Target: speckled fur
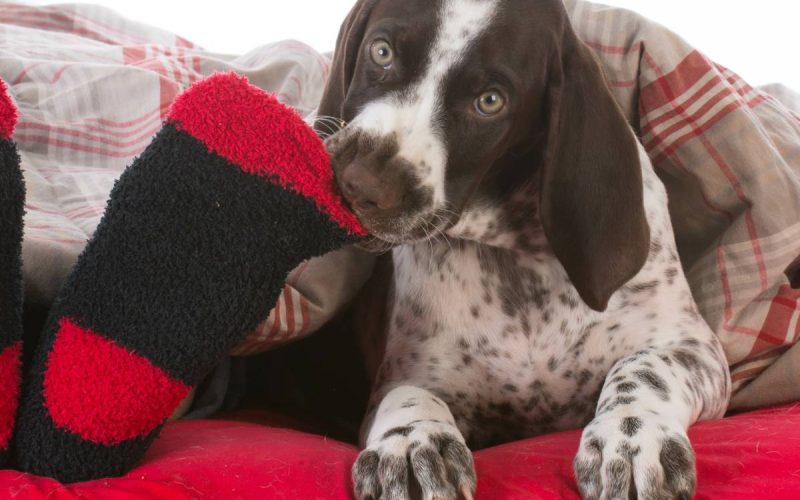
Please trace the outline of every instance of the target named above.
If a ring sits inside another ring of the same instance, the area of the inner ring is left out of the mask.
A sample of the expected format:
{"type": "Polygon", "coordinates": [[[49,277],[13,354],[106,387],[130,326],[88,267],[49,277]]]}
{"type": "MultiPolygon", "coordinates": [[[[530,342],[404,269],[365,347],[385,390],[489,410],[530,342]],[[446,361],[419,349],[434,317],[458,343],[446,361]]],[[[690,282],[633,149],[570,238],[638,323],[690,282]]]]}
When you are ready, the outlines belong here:
{"type": "Polygon", "coordinates": [[[410,422],[433,418],[425,406],[402,408],[398,402],[408,385],[447,404],[448,413],[437,407],[438,420],[452,419],[450,433],[473,449],[558,430],[587,427],[575,465],[580,488],[586,498],[595,498],[617,486],[605,484],[607,477],[624,476],[625,488],[632,477],[640,489],[691,494],[694,487],[693,455],[684,429],[697,420],[722,417],[731,393],[727,366],[720,343],[698,313],[678,260],[664,189],[642,149],[646,211],[652,237],[649,258],[640,272],[613,296],[605,313],[595,312],[583,303],[550,249],[536,219],[535,185],[523,190],[504,207],[475,207],[443,238],[394,249],[394,285],[386,349],[372,396],[373,405],[364,423],[364,445],[380,454],[386,445],[386,427],[413,426],[410,422]],[[665,446],[680,458],[683,468],[662,465],[665,446]],[[528,214],[527,224],[517,226],[512,219],[519,213],[528,214]],[[640,450],[651,461],[632,460],[631,450],[640,450]],[[599,448],[597,436],[605,436],[599,448]],[[398,406],[394,413],[384,408],[398,406]]]}

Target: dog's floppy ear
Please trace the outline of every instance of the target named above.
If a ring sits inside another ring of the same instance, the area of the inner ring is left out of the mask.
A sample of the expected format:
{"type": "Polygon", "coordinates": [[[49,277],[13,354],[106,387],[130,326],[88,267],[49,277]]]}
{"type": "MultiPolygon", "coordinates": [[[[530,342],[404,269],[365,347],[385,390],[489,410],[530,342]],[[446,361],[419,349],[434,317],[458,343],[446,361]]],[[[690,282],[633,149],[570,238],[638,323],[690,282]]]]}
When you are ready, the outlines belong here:
{"type": "Polygon", "coordinates": [[[549,65],[546,111],[548,127],[541,175],[540,212],[545,233],[553,249],[585,303],[596,311],[604,311],[612,294],[638,272],[646,260],[649,249],[649,229],[644,211],[641,167],[636,139],[609,90],[601,68],[588,47],[578,39],[567,20],[549,65]]]}
{"type": "MultiPolygon", "coordinates": [[[[366,28],[369,15],[378,0],[358,0],[342,24],[339,33],[331,67],[331,71],[322,97],[318,111],[319,116],[342,118],[342,107],[351,83],[359,51],[366,28]]],[[[329,128],[323,125],[317,131],[330,132],[329,128]]]]}

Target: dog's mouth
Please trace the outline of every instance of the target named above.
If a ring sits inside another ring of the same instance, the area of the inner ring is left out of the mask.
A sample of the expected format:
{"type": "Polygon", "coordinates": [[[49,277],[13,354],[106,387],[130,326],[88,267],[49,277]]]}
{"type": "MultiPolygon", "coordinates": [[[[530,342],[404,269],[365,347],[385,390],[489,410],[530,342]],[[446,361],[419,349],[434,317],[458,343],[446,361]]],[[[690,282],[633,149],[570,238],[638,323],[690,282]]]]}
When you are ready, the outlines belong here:
{"type": "Polygon", "coordinates": [[[407,244],[431,240],[446,239],[446,231],[457,222],[457,216],[442,210],[432,210],[424,214],[410,215],[402,215],[376,220],[368,216],[362,216],[355,209],[354,212],[370,235],[367,239],[360,242],[357,246],[362,249],[374,253],[384,253],[395,247],[407,244]]]}

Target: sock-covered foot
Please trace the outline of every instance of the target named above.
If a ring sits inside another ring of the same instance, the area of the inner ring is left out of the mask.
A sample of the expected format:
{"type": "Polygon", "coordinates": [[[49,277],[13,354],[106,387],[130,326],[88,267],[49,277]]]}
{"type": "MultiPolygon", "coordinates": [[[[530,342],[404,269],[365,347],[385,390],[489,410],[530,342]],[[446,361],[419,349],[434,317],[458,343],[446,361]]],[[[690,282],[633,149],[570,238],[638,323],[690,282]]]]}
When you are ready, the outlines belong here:
{"type": "Polygon", "coordinates": [[[17,118],[17,109],[11,100],[4,82],[0,79],[0,468],[5,466],[10,442],[12,437],[20,390],[20,360],[22,344],[22,300],[23,296],[22,283],[21,250],[25,192],[19,157],[15,144],[11,141],[17,118]]]}
{"type": "Polygon", "coordinates": [[[333,175],[321,141],[296,113],[236,75],[219,74],[194,85],[175,101],[162,131],[115,185],[103,218],[55,302],[25,387],[16,440],[17,460],[23,470],[70,482],[124,473],[135,464],[180,401],[227,352],[269,314],[289,271],[302,261],[356,241],[365,231],[335,193],[333,175]]]}

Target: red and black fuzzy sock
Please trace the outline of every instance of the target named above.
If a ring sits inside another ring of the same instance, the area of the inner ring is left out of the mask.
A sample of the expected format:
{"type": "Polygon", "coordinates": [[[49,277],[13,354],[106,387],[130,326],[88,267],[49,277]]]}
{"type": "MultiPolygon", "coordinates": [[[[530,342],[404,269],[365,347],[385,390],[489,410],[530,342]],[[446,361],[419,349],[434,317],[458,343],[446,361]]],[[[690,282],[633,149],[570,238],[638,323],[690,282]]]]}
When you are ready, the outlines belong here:
{"type": "Polygon", "coordinates": [[[162,425],[185,396],[228,351],[262,320],[276,301],[288,272],[304,260],[358,240],[366,232],[337,196],[327,155],[319,138],[295,112],[233,74],[217,74],[193,86],[175,100],[164,127],[143,154],[124,172],[112,191],[104,217],[57,298],[26,382],[20,409],[15,449],[18,464],[23,470],[69,482],[121,474],[129,470],[142,455],[162,425]]]}
{"type": "Polygon", "coordinates": [[[17,119],[17,109],[11,100],[4,82],[0,79],[0,468],[5,466],[14,425],[20,391],[20,370],[22,343],[22,303],[23,299],[21,253],[25,191],[19,156],[15,145],[11,140],[17,119]]]}

